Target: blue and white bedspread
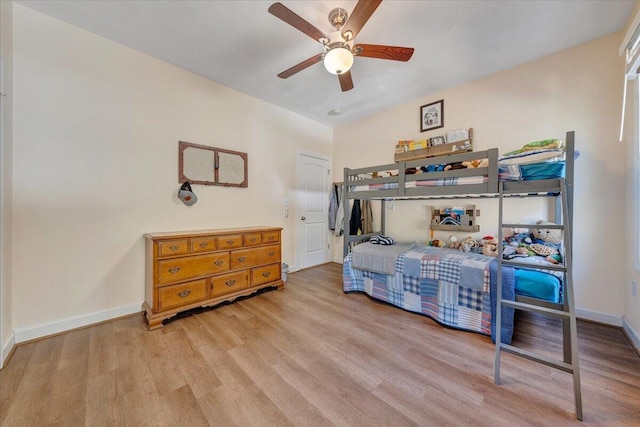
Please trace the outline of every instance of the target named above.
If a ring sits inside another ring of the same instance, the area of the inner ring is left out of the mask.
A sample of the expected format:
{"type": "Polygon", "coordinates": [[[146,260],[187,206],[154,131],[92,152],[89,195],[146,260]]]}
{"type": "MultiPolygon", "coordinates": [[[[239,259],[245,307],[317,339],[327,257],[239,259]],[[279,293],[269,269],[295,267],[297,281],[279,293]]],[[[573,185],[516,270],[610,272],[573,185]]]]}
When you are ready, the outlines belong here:
{"type": "MultiPolygon", "coordinates": [[[[359,270],[352,268],[352,255],[348,254],[345,258],[343,266],[343,288],[344,292],[359,291],[364,292],[372,297],[392,304],[409,311],[424,314],[443,324],[454,328],[476,332],[494,337],[492,332],[495,307],[495,299],[490,296],[495,293],[496,269],[497,262],[495,258],[473,253],[466,253],[456,250],[419,245],[398,255],[394,275],[389,275],[359,270]]],[[[502,315],[502,342],[510,343],[513,330],[513,310],[503,306],[502,315]]],[[[515,294],[514,270],[503,266],[503,299],[514,299],[515,294]]]]}

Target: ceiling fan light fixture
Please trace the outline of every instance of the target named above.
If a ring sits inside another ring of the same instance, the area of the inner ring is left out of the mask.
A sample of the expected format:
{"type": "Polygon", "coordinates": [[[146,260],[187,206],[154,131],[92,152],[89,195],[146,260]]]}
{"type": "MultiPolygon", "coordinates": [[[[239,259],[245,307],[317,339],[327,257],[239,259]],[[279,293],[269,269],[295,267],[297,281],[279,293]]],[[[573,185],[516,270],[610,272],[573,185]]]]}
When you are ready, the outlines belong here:
{"type": "Polygon", "coordinates": [[[338,75],[348,72],[353,64],[354,58],[350,50],[344,47],[336,47],[327,51],[324,58],[324,63],[326,70],[333,74],[338,75]]]}

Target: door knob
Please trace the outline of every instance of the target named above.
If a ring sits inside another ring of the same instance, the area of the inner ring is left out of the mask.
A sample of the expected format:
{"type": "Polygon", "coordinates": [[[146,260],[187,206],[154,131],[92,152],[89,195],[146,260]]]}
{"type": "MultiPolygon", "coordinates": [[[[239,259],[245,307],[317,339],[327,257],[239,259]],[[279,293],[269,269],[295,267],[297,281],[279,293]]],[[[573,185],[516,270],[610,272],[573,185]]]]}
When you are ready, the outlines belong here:
{"type": "Polygon", "coordinates": [[[306,220],[306,218],[307,217],[303,216],[301,218],[302,221],[306,220]]]}

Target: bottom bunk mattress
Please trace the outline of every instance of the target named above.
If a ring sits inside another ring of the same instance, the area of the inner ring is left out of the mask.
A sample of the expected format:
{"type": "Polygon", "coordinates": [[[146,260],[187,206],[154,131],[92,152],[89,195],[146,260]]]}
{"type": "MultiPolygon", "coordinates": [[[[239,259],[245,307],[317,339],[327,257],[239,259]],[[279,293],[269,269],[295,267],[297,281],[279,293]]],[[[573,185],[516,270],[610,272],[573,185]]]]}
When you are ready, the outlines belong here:
{"type": "MultiPolygon", "coordinates": [[[[474,253],[466,253],[456,250],[419,245],[400,246],[395,248],[364,243],[354,248],[354,252],[346,255],[343,266],[343,291],[348,292],[357,291],[364,292],[376,299],[384,301],[409,311],[424,314],[444,325],[459,329],[490,335],[495,342],[495,301],[497,277],[497,258],[474,253]]],[[[502,299],[514,300],[516,293],[555,302],[560,292],[559,279],[549,274],[502,266],[502,299]]],[[[502,343],[510,343],[513,331],[513,309],[502,306],[502,343]]]]}

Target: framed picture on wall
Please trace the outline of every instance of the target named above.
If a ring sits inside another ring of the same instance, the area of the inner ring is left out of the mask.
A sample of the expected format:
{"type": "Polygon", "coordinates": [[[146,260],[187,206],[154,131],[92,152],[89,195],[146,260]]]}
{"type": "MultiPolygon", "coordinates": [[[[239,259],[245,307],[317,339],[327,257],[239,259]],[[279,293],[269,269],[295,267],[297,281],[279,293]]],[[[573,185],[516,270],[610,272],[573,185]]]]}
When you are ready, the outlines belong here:
{"type": "Polygon", "coordinates": [[[444,100],[440,100],[435,102],[421,106],[420,109],[420,119],[421,123],[420,128],[421,132],[423,132],[444,127],[444,107],[443,109],[444,100]]]}

